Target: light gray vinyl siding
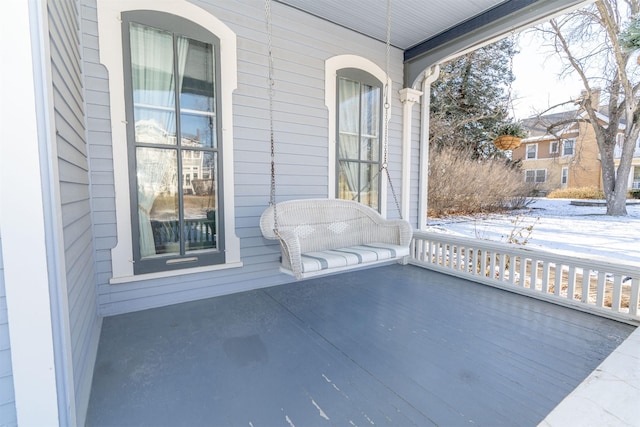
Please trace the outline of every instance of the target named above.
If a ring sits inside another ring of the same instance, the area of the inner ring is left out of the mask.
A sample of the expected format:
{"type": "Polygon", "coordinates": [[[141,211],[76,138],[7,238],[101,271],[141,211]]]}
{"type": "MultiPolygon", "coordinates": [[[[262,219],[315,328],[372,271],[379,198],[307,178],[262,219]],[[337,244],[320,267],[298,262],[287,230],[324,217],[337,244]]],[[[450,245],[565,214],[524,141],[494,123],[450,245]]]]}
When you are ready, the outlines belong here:
{"type": "MultiPolygon", "coordinates": [[[[109,284],[112,273],[110,251],[119,239],[130,239],[130,236],[116,236],[112,143],[110,131],[108,72],[99,62],[97,16],[95,0],[82,0],[83,54],[87,103],[89,158],[94,226],[99,309],[101,314],[110,315],[288,282],[293,279],[278,272],[280,251],[277,242],[263,240],[259,227],[259,218],[269,202],[269,106],[267,86],[267,38],[263,2],[252,0],[225,2],[210,0],[192,2],[206,10],[233,30],[237,36],[238,84],[233,96],[235,207],[236,233],[241,242],[242,268],[117,284],[109,284]]],[[[277,201],[304,198],[327,198],[328,187],[328,156],[328,111],[325,105],[325,60],[337,55],[350,54],[362,56],[384,68],[386,46],[382,43],[279,3],[272,2],[275,79],[274,121],[276,138],[277,201]]],[[[401,198],[401,106],[398,93],[402,80],[402,52],[392,48],[393,106],[391,114],[389,166],[396,190],[401,198]]],[[[399,217],[390,192],[387,207],[389,218],[399,217]]]]}
{"type": "Polygon", "coordinates": [[[7,312],[3,261],[1,240],[2,238],[0,232],[0,426],[13,426],[17,425],[13,379],[10,346],[10,342],[7,312]]]}
{"type": "Polygon", "coordinates": [[[83,425],[88,401],[100,330],[101,319],[97,314],[94,249],[92,231],[89,166],[86,140],[85,115],[82,73],[82,53],[79,36],[79,12],[77,3],[72,0],[55,0],[48,3],[48,20],[50,37],[51,69],[56,137],[55,141],[57,155],[64,251],[64,263],[68,301],[73,373],[78,423],[83,425]]]}

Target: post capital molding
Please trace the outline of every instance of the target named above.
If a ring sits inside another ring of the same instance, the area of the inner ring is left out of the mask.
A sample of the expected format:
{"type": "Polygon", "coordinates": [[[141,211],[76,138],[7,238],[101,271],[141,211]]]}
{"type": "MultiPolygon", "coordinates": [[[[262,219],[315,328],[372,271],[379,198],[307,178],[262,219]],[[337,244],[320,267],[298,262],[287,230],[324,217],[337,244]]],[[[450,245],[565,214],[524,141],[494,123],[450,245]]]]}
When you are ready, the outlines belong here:
{"type": "Polygon", "coordinates": [[[420,98],[423,94],[423,92],[412,88],[407,87],[400,90],[399,89],[400,99],[403,104],[410,103],[411,105],[415,103],[420,101],[420,98]]]}

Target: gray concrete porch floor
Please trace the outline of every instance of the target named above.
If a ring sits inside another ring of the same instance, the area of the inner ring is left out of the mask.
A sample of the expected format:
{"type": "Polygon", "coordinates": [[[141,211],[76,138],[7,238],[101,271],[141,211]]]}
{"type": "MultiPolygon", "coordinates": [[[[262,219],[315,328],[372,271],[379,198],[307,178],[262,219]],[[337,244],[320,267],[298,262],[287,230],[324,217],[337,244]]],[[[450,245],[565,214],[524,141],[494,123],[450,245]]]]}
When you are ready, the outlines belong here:
{"type": "Polygon", "coordinates": [[[299,426],[348,425],[535,426],[574,389],[635,329],[631,326],[416,267],[392,265],[111,317],[104,320],[87,421],[88,426],[299,426]]]}

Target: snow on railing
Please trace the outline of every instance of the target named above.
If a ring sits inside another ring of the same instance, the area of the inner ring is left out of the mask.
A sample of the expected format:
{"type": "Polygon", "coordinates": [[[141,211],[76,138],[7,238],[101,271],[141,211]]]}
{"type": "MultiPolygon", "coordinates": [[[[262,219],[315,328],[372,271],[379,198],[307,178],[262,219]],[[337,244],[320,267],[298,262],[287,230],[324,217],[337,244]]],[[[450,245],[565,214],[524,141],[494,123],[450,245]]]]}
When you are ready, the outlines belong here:
{"type": "Polygon", "coordinates": [[[512,244],[449,235],[441,233],[415,231],[411,246],[410,263],[433,270],[563,305],[636,325],[640,324],[640,263],[622,263],[611,261],[588,259],[564,255],[512,244]]]}

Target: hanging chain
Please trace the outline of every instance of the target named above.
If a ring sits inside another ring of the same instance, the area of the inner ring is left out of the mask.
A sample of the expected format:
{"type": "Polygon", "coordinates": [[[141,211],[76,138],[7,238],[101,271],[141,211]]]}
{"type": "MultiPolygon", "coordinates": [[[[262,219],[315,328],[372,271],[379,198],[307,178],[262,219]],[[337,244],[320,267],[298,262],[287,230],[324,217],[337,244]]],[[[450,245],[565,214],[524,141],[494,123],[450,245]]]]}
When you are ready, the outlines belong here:
{"type": "Polygon", "coordinates": [[[276,202],[276,185],[275,162],[275,147],[274,124],[273,116],[274,90],[275,83],[273,75],[274,71],[272,45],[272,25],[271,0],[265,0],[265,14],[268,38],[268,87],[269,109],[270,145],[271,170],[270,191],[270,197],[269,204],[273,207],[274,221],[274,232],[278,236],[278,222],[276,202]]]}
{"type": "Polygon", "coordinates": [[[384,104],[383,158],[383,160],[380,171],[384,170],[386,174],[388,183],[397,209],[400,217],[402,220],[402,213],[388,167],[388,141],[390,114],[390,101],[388,96],[389,92],[390,72],[390,55],[391,33],[391,0],[387,0],[386,27],[386,41],[385,64],[385,76],[386,80],[384,86],[384,92],[383,96],[384,104]]]}

